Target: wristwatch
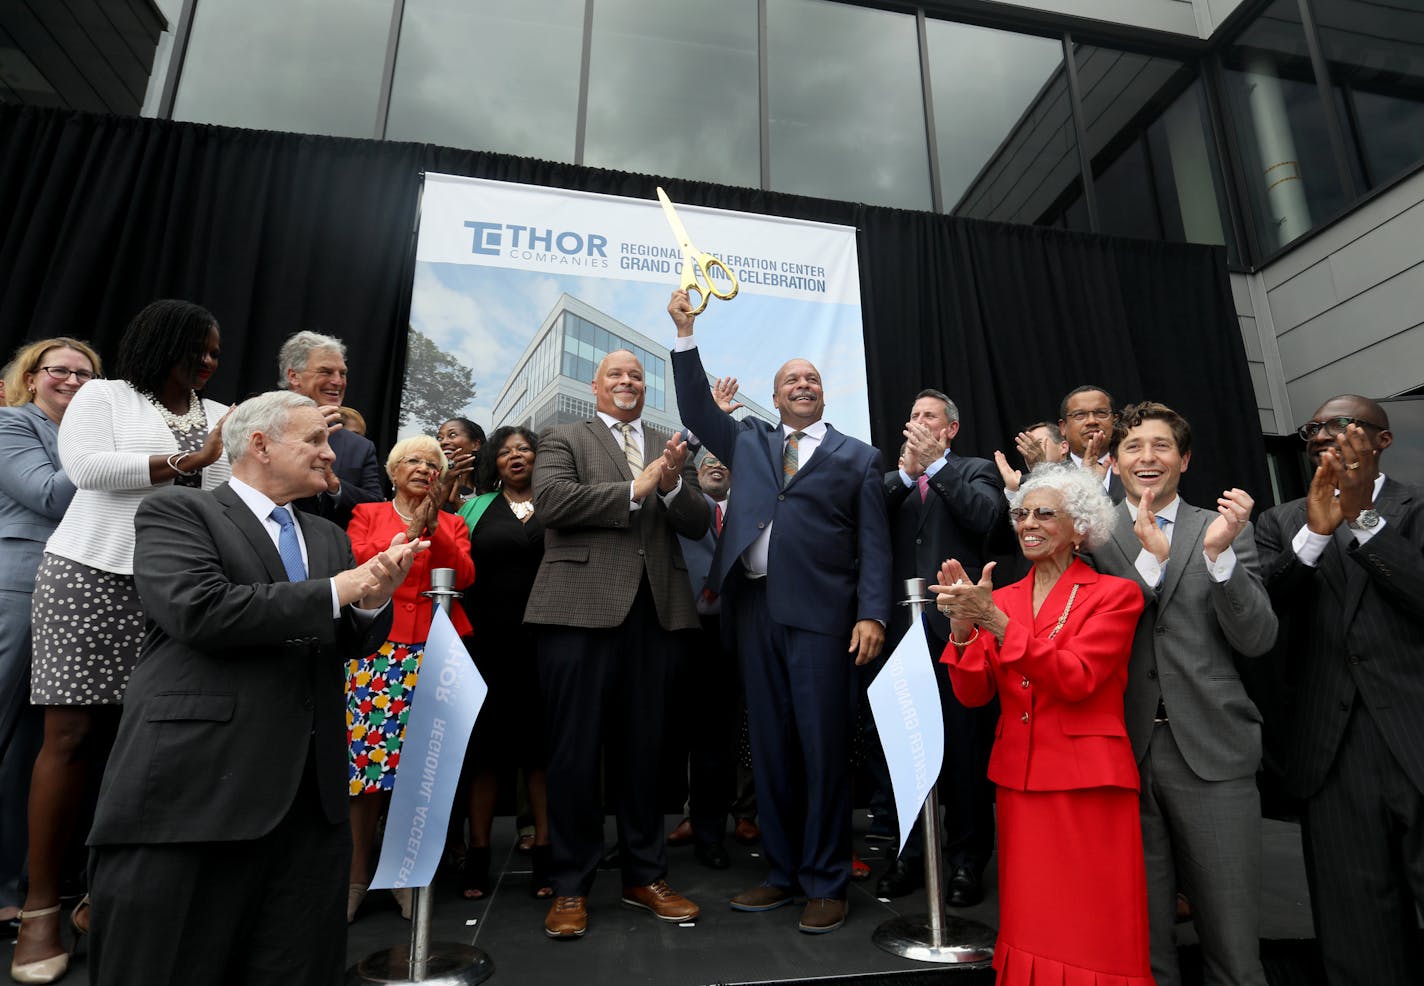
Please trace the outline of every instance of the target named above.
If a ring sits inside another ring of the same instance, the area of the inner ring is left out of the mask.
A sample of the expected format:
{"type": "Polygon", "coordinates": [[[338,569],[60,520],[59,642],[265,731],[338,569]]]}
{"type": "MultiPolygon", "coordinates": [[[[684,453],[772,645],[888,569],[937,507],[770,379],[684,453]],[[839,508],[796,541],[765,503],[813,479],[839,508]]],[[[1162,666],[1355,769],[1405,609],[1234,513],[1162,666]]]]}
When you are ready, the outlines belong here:
{"type": "Polygon", "coordinates": [[[1350,529],[1358,531],[1372,531],[1379,525],[1381,518],[1379,512],[1371,507],[1360,511],[1356,518],[1347,522],[1350,529]]]}

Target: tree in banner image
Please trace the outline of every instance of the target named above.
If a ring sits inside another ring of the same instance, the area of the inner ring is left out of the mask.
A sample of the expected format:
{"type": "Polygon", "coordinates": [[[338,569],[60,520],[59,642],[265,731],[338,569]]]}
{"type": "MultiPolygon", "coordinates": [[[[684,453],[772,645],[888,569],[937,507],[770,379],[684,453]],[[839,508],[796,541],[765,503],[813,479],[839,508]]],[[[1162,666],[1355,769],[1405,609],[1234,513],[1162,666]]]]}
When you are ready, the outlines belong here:
{"type": "Polygon", "coordinates": [[[473,371],[454,357],[440,350],[431,339],[412,327],[409,333],[401,416],[403,427],[412,426],[432,436],[443,422],[460,413],[477,394],[473,371]]]}

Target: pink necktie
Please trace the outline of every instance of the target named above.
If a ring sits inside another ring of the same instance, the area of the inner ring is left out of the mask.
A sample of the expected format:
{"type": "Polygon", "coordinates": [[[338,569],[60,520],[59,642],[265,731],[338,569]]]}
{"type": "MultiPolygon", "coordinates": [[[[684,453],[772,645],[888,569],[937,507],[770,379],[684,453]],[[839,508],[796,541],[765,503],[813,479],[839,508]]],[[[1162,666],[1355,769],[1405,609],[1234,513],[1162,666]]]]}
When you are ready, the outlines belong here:
{"type": "Polygon", "coordinates": [[[924,502],[927,498],[929,480],[927,474],[921,474],[917,479],[917,484],[921,501],[924,502]]]}

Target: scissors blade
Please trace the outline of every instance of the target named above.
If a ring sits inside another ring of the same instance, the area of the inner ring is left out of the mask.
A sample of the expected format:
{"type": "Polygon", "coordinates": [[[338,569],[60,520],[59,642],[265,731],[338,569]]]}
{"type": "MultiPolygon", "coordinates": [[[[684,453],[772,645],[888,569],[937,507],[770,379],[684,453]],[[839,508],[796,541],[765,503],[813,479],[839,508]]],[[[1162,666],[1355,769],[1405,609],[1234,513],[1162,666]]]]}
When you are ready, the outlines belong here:
{"type": "Polygon", "coordinates": [[[675,210],[671,201],[662,188],[658,187],[656,191],[667,221],[684,252],[691,253],[694,249],[686,229],[675,210]]]}

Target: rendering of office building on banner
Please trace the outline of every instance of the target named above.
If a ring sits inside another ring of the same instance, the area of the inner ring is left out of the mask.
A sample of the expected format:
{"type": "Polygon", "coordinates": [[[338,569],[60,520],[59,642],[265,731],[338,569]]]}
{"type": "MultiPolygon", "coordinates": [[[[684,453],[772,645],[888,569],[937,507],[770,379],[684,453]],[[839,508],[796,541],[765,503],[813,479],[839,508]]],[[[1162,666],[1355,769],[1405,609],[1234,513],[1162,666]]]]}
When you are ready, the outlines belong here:
{"type": "MultiPolygon", "coordinates": [[[[522,425],[539,432],[560,424],[590,419],[596,413],[589,388],[599,363],[609,352],[624,349],[631,351],[643,365],[645,376],[645,402],[642,420],[646,432],[645,447],[657,448],[682,427],[677,409],[666,344],[634,330],[613,317],[568,294],[562,294],[544,320],[497,393],[490,424],[491,430],[506,425],[522,425]]],[[[745,406],[732,413],[738,419],[751,415],[772,422],[779,418],[774,412],[740,394],[737,399],[745,406]]]]}

